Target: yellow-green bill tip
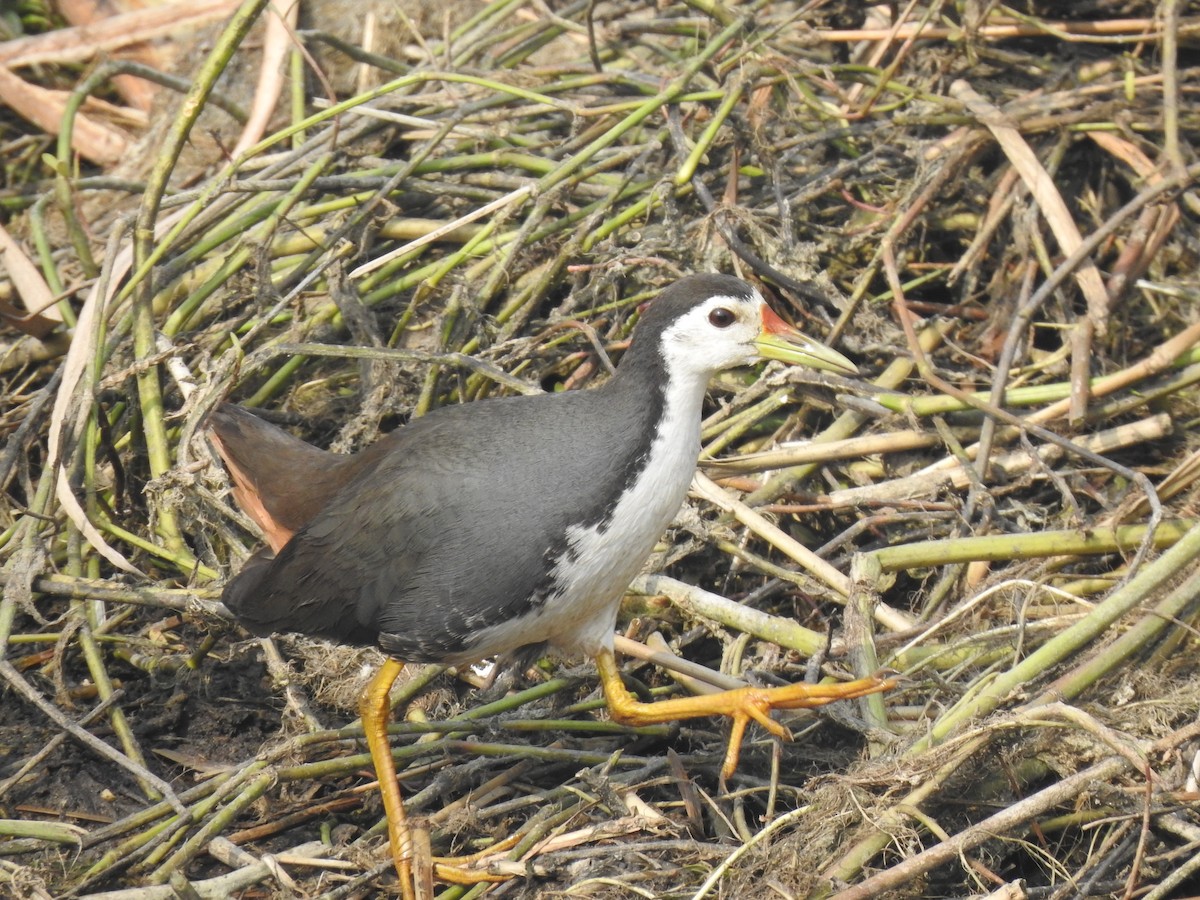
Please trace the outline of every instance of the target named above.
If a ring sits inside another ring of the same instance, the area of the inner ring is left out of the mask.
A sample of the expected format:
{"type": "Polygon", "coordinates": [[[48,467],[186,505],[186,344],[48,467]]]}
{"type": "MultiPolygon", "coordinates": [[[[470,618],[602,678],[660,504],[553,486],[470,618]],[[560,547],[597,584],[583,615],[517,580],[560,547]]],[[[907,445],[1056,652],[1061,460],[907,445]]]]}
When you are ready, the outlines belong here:
{"type": "Polygon", "coordinates": [[[845,375],[858,374],[858,368],[842,354],[803,334],[780,318],[767,304],[762,306],[762,329],[755,343],[759,355],[765,358],[778,360],[788,363],[845,375]]]}

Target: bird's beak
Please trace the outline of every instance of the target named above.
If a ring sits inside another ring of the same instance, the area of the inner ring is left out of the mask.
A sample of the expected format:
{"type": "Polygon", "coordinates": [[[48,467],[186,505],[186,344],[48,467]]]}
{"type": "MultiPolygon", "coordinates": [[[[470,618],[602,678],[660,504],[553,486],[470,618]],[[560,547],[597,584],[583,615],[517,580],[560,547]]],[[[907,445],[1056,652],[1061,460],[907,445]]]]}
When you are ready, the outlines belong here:
{"type": "Polygon", "coordinates": [[[833,372],[840,374],[857,374],[858,370],[851,361],[836,351],[813,339],[806,336],[782,320],[765,302],[762,307],[762,328],[755,342],[756,350],[761,357],[833,372]]]}

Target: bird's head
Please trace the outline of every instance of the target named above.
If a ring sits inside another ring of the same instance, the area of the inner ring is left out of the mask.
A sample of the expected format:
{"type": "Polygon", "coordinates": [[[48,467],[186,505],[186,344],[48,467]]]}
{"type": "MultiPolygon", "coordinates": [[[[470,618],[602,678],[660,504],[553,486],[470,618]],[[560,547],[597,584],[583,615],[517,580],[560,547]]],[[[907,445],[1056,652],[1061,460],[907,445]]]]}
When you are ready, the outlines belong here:
{"type": "Polygon", "coordinates": [[[706,379],[718,371],[766,358],[842,374],[855,374],[857,370],[853,363],[841,354],[795,329],[776,314],[753,286],[733,277],[720,275],[697,275],[682,279],[664,291],[648,308],[637,331],[658,333],[660,350],[671,372],[688,372],[706,379]]]}

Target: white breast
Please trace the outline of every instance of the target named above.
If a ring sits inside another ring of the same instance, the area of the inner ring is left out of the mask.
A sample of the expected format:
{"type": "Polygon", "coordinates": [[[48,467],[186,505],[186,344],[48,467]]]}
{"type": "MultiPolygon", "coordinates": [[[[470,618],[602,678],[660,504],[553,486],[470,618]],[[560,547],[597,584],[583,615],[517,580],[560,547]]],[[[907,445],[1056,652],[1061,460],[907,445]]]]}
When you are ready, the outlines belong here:
{"type": "Polygon", "coordinates": [[[586,528],[573,527],[567,534],[572,552],[557,565],[554,578],[561,587],[561,595],[547,604],[546,613],[557,620],[556,611],[567,612],[562,621],[548,622],[551,642],[558,646],[575,648],[591,654],[604,645],[610,648],[620,598],[683,503],[694,472],[699,446],[700,418],[698,404],[687,409],[673,408],[668,398],[667,413],[649,453],[648,464],[617,505],[608,521],[586,528]]]}
{"type": "Polygon", "coordinates": [[[494,648],[496,652],[543,641],[563,650],[593,654],[602,647],[611,647],[616,617],[621,597],[682,505],[695,470],[699,447],[701,410],[706,383],[695,379],[670,379],[664,415],[650,449],[646,465],[604,522],[586,528],[575,526],[566,532],[570,551],[554,567],[553,578],[558,590],[533,614],[486,629],[474,646],[494,648]]]}

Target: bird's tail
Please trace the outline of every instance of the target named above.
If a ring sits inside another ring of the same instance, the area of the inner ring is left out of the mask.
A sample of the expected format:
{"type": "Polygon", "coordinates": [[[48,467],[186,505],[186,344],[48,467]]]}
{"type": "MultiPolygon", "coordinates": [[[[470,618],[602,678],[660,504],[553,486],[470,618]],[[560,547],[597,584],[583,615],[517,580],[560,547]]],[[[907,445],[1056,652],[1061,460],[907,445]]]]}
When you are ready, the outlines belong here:
{"type": "Polygon", "coordinates": [[[272,551],[277,553],[294,534],[326,506],[332,496],[347,480],[346,467],[353,458],[319,449],[236,405],[222,403],[211,413],[207,423],[208,433],[233,482],[233,497],[237,505],[261,530],[272,551]]]}

